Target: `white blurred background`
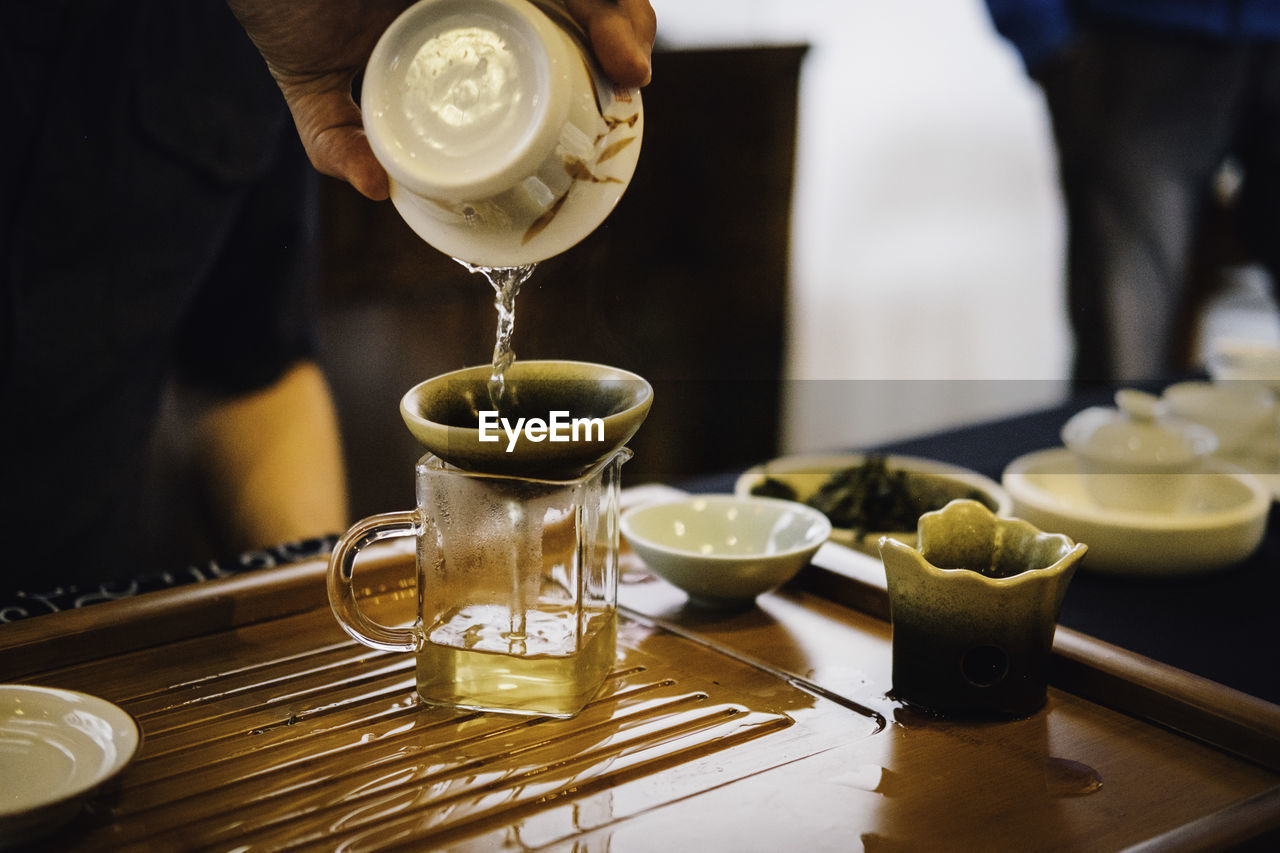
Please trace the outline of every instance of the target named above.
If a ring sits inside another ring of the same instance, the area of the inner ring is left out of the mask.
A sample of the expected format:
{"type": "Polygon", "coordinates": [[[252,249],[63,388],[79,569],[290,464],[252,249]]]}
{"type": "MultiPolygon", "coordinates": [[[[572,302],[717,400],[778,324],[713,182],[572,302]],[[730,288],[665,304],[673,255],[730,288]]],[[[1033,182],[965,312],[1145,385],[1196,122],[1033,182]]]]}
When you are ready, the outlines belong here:
{"type": "MultiPolygon", "coordinates": [[[[791,243],[791,313],[788,320],[787,373],[789,381],[783,421],[783,449],[789,452],[868,444],[1020,411],[1059,401],[1066,394],[1071,349],[1063,293],[1063,214],[1048,116],[1038,89],[1026,77],[1016,53],[994,33],[981,0],[652,0],[659,17],[659,38],[668,48],[803,43],[811,46],[802,71],[791,243]]],[[[1248,288],[1227,303],[1249,335],[1280,340],[1274,316],[1260,316],[1248,288]]],[[[749,111],[751,92],[727,93],[749,111]]],[[[687,85],[714,85],[714,81],[687,81],[687,85]]]]}

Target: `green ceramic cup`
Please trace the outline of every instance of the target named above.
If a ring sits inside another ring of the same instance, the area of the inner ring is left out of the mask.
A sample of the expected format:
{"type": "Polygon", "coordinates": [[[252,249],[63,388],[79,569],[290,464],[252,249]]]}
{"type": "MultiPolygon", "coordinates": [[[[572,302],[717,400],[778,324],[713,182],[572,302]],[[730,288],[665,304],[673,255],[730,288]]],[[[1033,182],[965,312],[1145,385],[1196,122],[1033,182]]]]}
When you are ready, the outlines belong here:
{"type": "Polygon", "coordinates": [[[1035,713],[1046,701],[1049,666],[1058,613],[1069,583],[1087,547],[1062,535],[1044,533],[1023,520],[999,517],[977,501],[955,499],[940,510],[922,515],[918,523],[918,549],[888,536],[878,540],[886,572],[891,611],[893,696],[938,714],[993,714],[1020,717],[1035,713]]]}

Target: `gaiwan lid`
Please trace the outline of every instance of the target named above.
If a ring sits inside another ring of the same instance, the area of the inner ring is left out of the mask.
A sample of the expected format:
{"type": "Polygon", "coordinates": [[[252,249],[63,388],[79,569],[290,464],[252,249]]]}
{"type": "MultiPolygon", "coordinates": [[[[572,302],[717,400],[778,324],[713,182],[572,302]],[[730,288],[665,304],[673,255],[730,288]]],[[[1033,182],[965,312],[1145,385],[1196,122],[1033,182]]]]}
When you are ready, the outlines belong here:
{"type": "Polygon", "coordinates": [[[1095,406],[1081,411],[1068,420],[1061,431],[1064,444],[1074,452],[1098,461],[1148,466],[1157,468],[1185,466],[1213,452],[1217,447],[1217,438],[1210,429],[1170,416],[1160,399],[1148,393],[1133,389],[1122,389],[1115,394],[1116,407],[1095,406]]]}

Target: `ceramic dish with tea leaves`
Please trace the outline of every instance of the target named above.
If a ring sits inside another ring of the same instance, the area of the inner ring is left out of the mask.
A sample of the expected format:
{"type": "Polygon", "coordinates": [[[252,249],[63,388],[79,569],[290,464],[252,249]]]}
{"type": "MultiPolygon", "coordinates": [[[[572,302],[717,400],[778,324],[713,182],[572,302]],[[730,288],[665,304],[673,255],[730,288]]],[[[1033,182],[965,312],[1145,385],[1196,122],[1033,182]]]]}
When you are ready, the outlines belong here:
{"type": "Polygon", "coordinates": [[[975,471],[937,461],[908,456],[865,454],[805,455],[783,457],[749,469],[738,478],[734,493],[797,500],[823,512],[833,524],[832,540],[877,557],[879,536],[889,535],[914,546],[918,516],[939,509],[956,498],[977,500],[998,515],[1009,515],[1013,501],[999,484],[975,471]]]}

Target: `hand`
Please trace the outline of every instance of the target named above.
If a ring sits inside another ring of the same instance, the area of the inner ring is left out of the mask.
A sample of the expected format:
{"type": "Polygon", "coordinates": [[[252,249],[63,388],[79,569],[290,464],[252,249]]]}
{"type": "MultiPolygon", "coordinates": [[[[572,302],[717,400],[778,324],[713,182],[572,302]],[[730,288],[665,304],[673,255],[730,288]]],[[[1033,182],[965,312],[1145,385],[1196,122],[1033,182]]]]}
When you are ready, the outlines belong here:
{"type": "MultiPolygon", "coordinates": [[[[286,3],[275,0],[228,0],[229,6],[264,57],[287,102],[306,152],[318,172],[347,181],[371,200],[385,200],[389,194],[388,176],[374,157],[365,136],[360,111],[352,96],[353,83],[383,31],[408,4],[405,0],[296,0],[286,3]]],[[[565,6],[589,34],[602,67],[619,85],[646,86],[650,76],[650,56],[656,32],[656,16],[648,0],[564,0],[565,6]]]]}

